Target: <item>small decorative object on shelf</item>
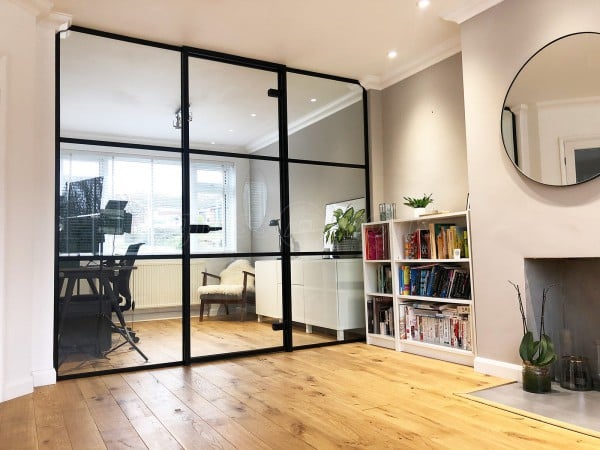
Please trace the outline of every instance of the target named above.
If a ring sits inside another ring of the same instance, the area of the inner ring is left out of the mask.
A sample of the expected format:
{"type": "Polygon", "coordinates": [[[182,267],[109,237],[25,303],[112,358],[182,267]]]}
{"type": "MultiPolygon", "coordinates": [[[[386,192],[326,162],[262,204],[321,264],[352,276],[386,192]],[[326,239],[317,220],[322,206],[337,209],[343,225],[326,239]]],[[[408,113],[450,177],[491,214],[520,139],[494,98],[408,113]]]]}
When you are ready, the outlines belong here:
{"type": "Polygon", "coordinates": [[[553,344],[549,336],[545,334],[544,323],[545,304],[547,300],[548,293],[553,286],[544,287],[542,297],[542,304],[540,320],[540,330],[538,340],[535,340],[533,332],[528,330],[526,317],[519,286],[513,282],[509,281],[516,291],[522,319],[523,333],[523,337],[520,344],[519,351],[520,356],[523,362],[523,369],[522,373],[523,389],[528,392],[537,393],[543,393],[551,391],[551,379],[550,368],[556,357],[553,344]]]}
{"type": "Polygon", "coordinates": [[[396,218],[396,204],[394,203],[389,204],[387,203],[382,203],[380,204],[379,205],[379,211],[380,221],[382,221],[391,220],[396,218]]]}
{"type": "Polygon", "coordinates": [[[364,217],[365,209],[360,209],[356,210],[351,206],[344,211],[340,207],[333,212],[334,222],[327,224],[324,228],[325,240],[332,243],[335,251],[360,251],[360,241],[356,238],[355,234],[360,232],[360,226],[364,217]]]}
{"type": "Polygon", "coordinates": [[[414,216],[418,217],[425,212],[425,208],[430,204],[434,202],[433,197],[432,199],[432,193],[428,195],[424,194],[423,197],[417,198],[409,197],[407,196],[403,197],[405,201],[403,204],[410,207],[414,209],[414,216]]]}

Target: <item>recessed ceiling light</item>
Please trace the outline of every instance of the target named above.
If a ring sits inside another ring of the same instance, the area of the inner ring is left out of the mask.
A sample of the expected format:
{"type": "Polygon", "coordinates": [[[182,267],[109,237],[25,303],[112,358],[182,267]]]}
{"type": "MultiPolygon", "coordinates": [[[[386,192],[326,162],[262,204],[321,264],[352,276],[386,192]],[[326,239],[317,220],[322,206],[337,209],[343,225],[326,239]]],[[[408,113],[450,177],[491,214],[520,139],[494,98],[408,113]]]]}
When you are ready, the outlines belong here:
{"type": "Polygon", "coordinates": [[[255,113],[251,113],[250,115],[251,117],[255,117],[258,115],[255,113]]]}
{"type": "Polygon", "coordinates": [[[397,57],[397,51],[393,50],[391,50],[387,53],[387,57],[390,59],[393,59],[397,57]]]}
{"type": "Polygon", "coordinates": [[[311,97],[310,102],[313,102],[311,103],[317,102],[317,99],[316,98],[312,98],[311,97]]]}
{"type": "Polygon", "coordinates": [[[418,0],[417,2],[417,6],[422,9],[423,9],[429,6],[430,2],[430,0],[418,0]]]}
{"type": "Polygon", "coordinates": [[[235,131],[233,129],[229,129],[228,132],[232,133],[235,131]]]}
{"type": "Polygon", "coordinates": [[[216,144],[215,141],[211,141],[211,145],[215,145],[216,144]]]}

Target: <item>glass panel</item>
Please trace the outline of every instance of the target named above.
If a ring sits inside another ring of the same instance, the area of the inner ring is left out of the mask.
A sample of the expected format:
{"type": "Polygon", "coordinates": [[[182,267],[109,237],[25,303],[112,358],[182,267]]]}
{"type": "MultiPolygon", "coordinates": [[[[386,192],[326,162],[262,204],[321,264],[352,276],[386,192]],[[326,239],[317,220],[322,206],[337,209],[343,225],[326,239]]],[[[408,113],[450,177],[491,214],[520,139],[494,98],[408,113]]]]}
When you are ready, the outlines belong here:
{"type": "MultiPolygon", "coordinates": [[[[325,241],[323,232],[326,221],[326,213],[327,205],[333,204],[361,206],[365,200],[359,201],[355,199],[365,199],[365,188],[364,169],[345,168],[292,163],[290,167],[290,200],[291,250],[295,252],[302,252],[323,251],[325,247],[331,247],[325,241]]],[[[356,238],[360,237],[360,226],[356,233],[356,238]]],[[[356,250],[360,252],[360,244],[356,250]]]]}
{"type": "Polygon", "coordinates": [[[177,260],[154,260],[120,256],[115,253],[114,259],[102,260],[104,264],[120,264],[118,271],[99,265],[100,260],[60,261],[59,280],[61,287],[59,297],[59,316],[58,375],[66,375],[139,366],[143,364],[157,364],[182,360],[181,330],[181,262],[177,260]]]}
{"type": "Polygon", "coordinates": [[[272,331],[271,324],[280,319],[281,303],[281,290],[280,261],[275,260],[255,262],[252,258],[193,258],[190,266],[191,276],[191,349],[192,357],[212,355],[282,346],[282,333],[272,331]],[[256,316],[259,310],[268,317],[256,316]]]}
{"type": "Polygon", "coordinates": [[[290,158],[351,164],[365,164],[363,101],[362,100],[362,88],[359,84],[342,82],[319,77],[289,73],[287,77],[288,119],[288,150],[290,158]]]}
{"type": "Polygon", "coordinates": [[[214,150],[247,154],[258,152],[272,156],[278,156],[278,122],[277,98],[267,96],[267,91],[278,87],[277,74],[272,72],[195,58],[189,60],[189,90],[191,121],[189,125],[190,147],[199,150],[214,150]]]}
{"type": "Polygon", "coordinates": [[[140,254],[181,254],[181,156],[177,153],[71,144],[62,143],[60,153],[60,184],[61,188],[60,227],[60,253],[77,254],[97,253],[102,249],[104,256],[126,251],[128,245],[140,242],[146,243],[140,250],[140,254]]]}
{"type": "Polygon", "coordinates": [[[279,251],[279,170],[278,163],[273,161],[251,160],[243,158],[227,158],[204,155],[191,155],[190,164],[190,201],[191,223],[211,226],[210,232],[190,235],[192,254],[207,253],[224,253],[275,252],[279,251]]]}
{"type": "Polygon", "coordinates": [[[180,106],[180,56],[178,52],[75,32],[68,32],[67,37],[60,41],[60,68],[61,136],[66,137],[175,146],[181,146],[180,129],[174,128],[175,114],[180,106]]]}

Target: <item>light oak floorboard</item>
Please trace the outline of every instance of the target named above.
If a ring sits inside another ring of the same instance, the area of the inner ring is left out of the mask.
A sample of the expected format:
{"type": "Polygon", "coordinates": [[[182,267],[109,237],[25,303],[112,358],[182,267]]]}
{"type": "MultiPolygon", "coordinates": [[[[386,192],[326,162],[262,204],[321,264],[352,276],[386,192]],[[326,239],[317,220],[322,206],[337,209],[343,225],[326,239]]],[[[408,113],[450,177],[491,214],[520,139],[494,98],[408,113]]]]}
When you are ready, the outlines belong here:
{"type": "Polygon", "coordinates": [[[344,448],[367,449],[565,449],[600,449],[600,439],[466,399],[455,395],[506,383],[502,379],[475,373],[472,368],[361,344],[347,344],[285,353],[264,355],[149,371],[69,380],[38,389],[32,394],[0,404],[0,448],[119,448],[202,449],[206,448],[239,449],[323,449],[344,448]]]}
{"type": "MultiPolygon", "coordinates": [[[[167,319],[163,320],[140,321],[134,322],[133,327],[140,339],[137,345],[150,359],[146,364],[143,359],[129,344],[125,345],[103,357],[87,353],[66,353],[60,356],[61,364],[59,368],[59,375],[67,375],[138,366],[164,363],[182,360],[182,334],[181,319],[167,319]]],[[[197,317],[192,317],[190,324],[191,328],[191,352],[194,357],[261,349],[282,346],[282,333],[273,331],[270,321],[256,322],[256,316],[250,314],[247,321],[240,321],[237,313],[226,316],[212,316],[200,322],[197,317]]],[[[295,346],[300,346],[337,340],[334,334],[321,332],[305,333],[303,326],[295,326],[293,332],[293,341],[295,346]]],[[[125,340],[114,332],[112,336],[113,345],[117,345],[125,340]]]]}

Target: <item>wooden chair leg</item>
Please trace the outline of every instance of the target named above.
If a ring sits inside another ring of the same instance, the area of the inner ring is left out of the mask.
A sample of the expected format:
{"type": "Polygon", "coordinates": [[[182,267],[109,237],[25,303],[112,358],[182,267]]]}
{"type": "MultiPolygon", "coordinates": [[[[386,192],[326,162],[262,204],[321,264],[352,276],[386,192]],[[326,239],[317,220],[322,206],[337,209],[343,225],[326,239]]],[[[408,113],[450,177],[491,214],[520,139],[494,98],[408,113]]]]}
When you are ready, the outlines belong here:
{"type": "Polygon", "coordinates": [[[203,321],[204,311],[204,303],[201,298],[200,303],[200,310],[199,321],[203,321]]]}

